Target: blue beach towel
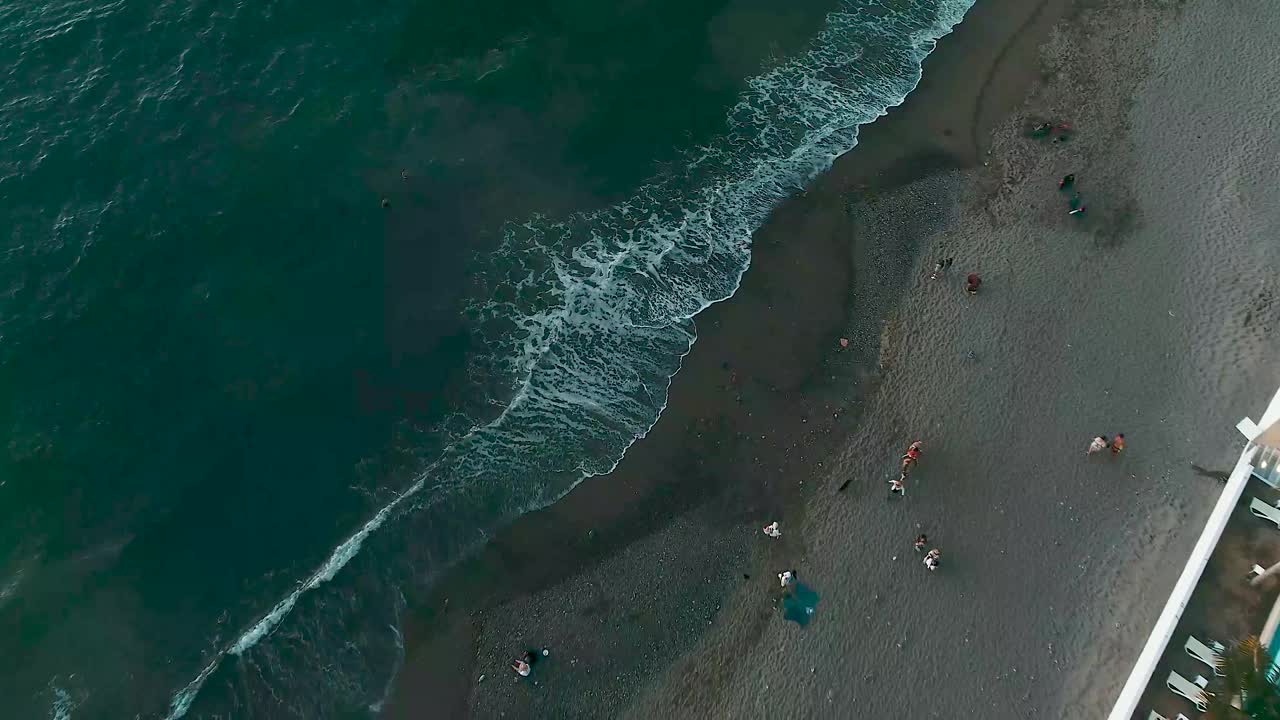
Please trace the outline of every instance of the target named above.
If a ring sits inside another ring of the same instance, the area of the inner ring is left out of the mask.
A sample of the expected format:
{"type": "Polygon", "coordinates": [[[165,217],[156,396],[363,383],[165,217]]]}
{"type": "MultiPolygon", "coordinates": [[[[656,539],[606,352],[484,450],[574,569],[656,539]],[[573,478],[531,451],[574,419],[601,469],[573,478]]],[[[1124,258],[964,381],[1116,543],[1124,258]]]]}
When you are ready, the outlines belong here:
{"type": "Polygon", "coordinates": [[[798,583],[793,587],[792,592],[783,599],[783,618],[795,622],[803,627],[807,625],[813,617],[819,598],[818,594],[806,585],[798,583]]]}

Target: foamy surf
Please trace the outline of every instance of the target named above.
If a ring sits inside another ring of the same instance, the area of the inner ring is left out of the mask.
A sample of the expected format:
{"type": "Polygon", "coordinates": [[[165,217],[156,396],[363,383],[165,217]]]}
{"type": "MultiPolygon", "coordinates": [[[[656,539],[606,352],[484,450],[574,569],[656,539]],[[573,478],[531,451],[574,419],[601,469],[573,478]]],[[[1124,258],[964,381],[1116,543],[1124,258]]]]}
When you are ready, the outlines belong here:
{"type": "MultiPolygon", "coordinates": [[[[511,392],[499,416],[457,438],[427,470],[338,546],[316,570],[224,649],[213,653],[195,678],[171,698],[168,719],[184,718],[206,682],[230,656],[244,658],[255,653],[307,598],[331,582],[383,526],[402,519],[453,536],[436,542],[431,568],[416,568],[413,575],[432,575],[481,541],[488,527],[460,527],[453,518],[478,516],[474,508],[484,508],[492,526],[555,501],[587,477],[611,472],[634,442],[648,433],[665,407],[670,382],[695,340],[692,319],[708,306],[733,296],[750,261],[751,236],[779,203],[856,145],[858,129],[902,102],[919,81],[922,61],[973,5],[973,0],[919,1],[902,10],[871,13],[858,2],[847,2],[831,15],[808,51],[754,78],[729,115],[726,136],[690,155],[683,174],[644,185],[629,200],[604,210],[558,221],[537,218],[507,227],[502,253],[487,276],[487,299],[471,309],[480,326],[501,328],[486,339],[498,349],[491,361],[511,382],[511,392]]],[[[277,659],[257,664],[265,683],[284,682],[277,659]]],[[[360,685],[359,681],[330,678],[333,686],[360,685]]],[[[309,613],[332,612],[321,599],[309,613]]]]}

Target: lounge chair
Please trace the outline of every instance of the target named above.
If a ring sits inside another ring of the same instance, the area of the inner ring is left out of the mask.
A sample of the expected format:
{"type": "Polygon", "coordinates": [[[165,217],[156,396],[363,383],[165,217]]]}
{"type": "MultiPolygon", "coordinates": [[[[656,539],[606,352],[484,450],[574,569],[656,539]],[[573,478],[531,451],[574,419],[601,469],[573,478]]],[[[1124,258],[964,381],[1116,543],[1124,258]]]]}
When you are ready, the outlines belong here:
{"type": "Polygon", "coordinates": [[[1221,644],[1213,641],[1206,645],[1193,636],[1189,636],[1183,648],[1189,656],[1209,666],[1218,676],[1222,675],[1217,666],[1220,654],[1226,650],[1221,644]]]}
{"type": "Polygon", "coordinates": [[[1280,530],[1280,510],[1274,506],[1264,502],[1256,497],[1252,499],[1250,506],[1250,512],[1256,516],[1264,519],[1275,524],[1280,530]]]}
{"type": "Polygon", "coordinates": [[[1209,682],[1201,676],[1197,675],[1194,683],[1175,672],[1171,672],[1166,682],[1168,689],[1172,692],[1189,700],[1201,712],[1207,711],[1207,699],[1204,693],[1204,689],[1209,682]]]}

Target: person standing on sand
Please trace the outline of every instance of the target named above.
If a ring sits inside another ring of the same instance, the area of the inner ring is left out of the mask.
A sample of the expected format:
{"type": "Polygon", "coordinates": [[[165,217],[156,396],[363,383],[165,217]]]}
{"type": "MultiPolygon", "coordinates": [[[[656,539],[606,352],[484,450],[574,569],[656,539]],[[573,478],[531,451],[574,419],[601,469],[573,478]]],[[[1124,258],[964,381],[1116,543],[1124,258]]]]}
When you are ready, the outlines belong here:
{"type": "Polygon", "coordinates": [[[1086,455],[1091,455],[1101,451],[1109,446],[1106,436],[1099,435],[1094,438],[1086,451],[1086,455]]]}
{"type": "Polygon", "coordinates": [[[922,551],[927,543],[927,535],[923,533],[919,534],[914,542],[914,548],[916,552],[922,551]]]}
{"type": "Polygon", "coordinates": [[[1113,455],[1117,455],[1124,450],[1125,444],[1124,435],[1122,434],[1117,434],[1110,444],[1110,448],[1113,455]]]}

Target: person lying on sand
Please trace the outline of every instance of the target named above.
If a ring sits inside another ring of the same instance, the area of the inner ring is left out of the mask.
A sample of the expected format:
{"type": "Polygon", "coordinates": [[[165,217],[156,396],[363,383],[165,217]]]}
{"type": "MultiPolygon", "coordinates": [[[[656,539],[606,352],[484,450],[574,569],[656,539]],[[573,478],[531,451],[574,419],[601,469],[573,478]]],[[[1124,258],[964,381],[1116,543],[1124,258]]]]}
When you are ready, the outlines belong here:
{"type": "Polygon", "coordinates": [[[936,570],[940,563],[940,550],[936,548],[929,551],[924,558],[924,563],[930,571],[936,570]]]}
{"type": "Polygon", "coordinates": [[[917,553],[923,550],[927,542],[927,535],[923,533],[919,534],[914,542],[914,548],[917,553]]]}
{"type": "Polygon", "coordinates": [[[905,475],[897,479],[889,481],[890,489],[891,494],[898,494],[905,497],[905,486],[904,481],[905,475]]]}
{"type": "Polygon", "coordinates": [[[1104,449],[1109,445],[1106,437],[1100,435],[1093,439],[1086,452],[1087,455],[1091,455],[1104,449]]]}
{"type": "Polygon", "coordinates": [[[1066,174],[1060,181],[1058,187],[1059,191],[1067,191],[1071,189],[1075,180],[1075,174],[1066,174]]]}
{"type": "Polygon", "coordinates": [[[933,271],[929,278],[931,280],[938,279],[952,264],[955,258],[947,258],[938,260],[933,271]]]}
{"type": "Polygon", "coordinates": [[[922,452],[922,441],[917,440],[911,444],[906,452],[902,457],[902,474],[905,476],[912,465],[918,461],[922,452]]]}

